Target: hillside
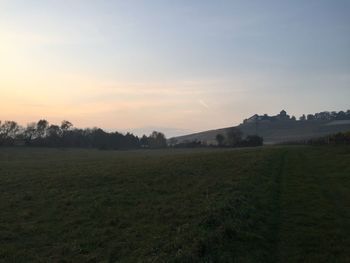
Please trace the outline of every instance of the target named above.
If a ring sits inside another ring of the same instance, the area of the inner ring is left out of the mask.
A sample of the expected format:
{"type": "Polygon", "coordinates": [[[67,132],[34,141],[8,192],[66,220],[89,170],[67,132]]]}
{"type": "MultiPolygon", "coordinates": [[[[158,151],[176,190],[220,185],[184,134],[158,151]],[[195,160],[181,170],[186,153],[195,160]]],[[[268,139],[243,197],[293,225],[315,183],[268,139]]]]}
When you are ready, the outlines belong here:
{"type": "MultiPolygon", "coordinates": [[[[262,121],[246,122],[235,127],[239,128],[242,132],[244,136],[256,134],[264,138],[264,144],[273,144],[285,142],[306,140],[311,138],[324,136],[338,132],[350,131],[350,120],[316,120],[304,121],[282,120],[275,121],[263,120],[262,121]]],[[[206,131],[198,133],[172,138],[177,143],[189,142],[197,140],[209,144],[216,144],[215,138],[217,134],[226,134],[228,129],[233,127],[228,127],[226,128],[206,131]]]]}

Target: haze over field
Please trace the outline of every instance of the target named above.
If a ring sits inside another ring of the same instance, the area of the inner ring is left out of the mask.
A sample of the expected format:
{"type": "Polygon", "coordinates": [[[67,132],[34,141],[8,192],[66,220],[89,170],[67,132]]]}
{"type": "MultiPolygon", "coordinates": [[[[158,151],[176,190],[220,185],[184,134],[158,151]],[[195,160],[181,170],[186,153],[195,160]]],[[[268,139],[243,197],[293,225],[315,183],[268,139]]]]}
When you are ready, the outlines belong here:
{"type": "Polygon", "coordinates": [[[350,2],[345,0],[328,1],[113,1],[32,1],[0,0],[0,120],[11,119],[23,124],[43,118],[56,123],[66,118],[79,127],[97,126],[108,130],[133,131],[139,134],[153,130],[162,130],[169,136],[236,125],[256,112],[272,114],[281,109],[285,109],[293,115],[330,110],[348,109],[350,93],[350,2]]]}

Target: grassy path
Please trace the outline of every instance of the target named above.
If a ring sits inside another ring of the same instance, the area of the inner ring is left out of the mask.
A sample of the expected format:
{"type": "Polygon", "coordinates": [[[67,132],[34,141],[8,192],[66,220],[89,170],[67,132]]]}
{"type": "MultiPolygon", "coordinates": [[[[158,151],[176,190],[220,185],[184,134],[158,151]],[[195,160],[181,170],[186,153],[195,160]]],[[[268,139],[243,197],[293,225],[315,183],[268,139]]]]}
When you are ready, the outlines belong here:
{"type": "Polygon", "coordinates": [[[278,262],[350,262],[350,172],[350,152],[348,148],[328,148],[306,148],[302,150],[298,148],[289,148],[286,157],[281,188],[280,218],[278,253],[278,262]]]}

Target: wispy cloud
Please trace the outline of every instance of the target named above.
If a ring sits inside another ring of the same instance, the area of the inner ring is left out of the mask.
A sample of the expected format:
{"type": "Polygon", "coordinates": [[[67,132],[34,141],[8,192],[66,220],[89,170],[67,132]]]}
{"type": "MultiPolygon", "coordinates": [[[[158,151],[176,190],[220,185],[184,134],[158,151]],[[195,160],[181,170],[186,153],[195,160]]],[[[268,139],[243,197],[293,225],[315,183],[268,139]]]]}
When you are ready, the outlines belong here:
{"type": "Polygon", "coordinates": [[[203,100],[201,99],[199,100],[200,106],[201,104],[204,108],[209,109],[209,108],[208,104],[203,100]]]}
{"type": "Polygon", "coordinates": [[[0,37],[1,41],[17,45],[49,45],[56,44],[54,45],[62,44],[66,44],[70,43],[67,38],[65,38],[56,34],[42,34],[34,32],[26,32],[14,31],[12,32],[0,31],[0,37]]]}

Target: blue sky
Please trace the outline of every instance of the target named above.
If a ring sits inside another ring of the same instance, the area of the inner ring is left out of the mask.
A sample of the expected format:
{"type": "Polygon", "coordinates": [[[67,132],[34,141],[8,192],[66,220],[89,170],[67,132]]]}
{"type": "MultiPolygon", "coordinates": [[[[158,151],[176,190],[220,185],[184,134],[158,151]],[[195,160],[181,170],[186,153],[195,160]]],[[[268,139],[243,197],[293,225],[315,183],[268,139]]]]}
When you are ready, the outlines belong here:
{"type": "Polygon", "coordinates": [[[0,75],[0,119],[14,119],[24,124],[42,117],[54,122],[67,118],[80,127],[97,126],[111,130],[133,130],[139,132],[163,128],[170,135],[222,127],[237,124],[244,118],[256,113],[274,114],[283,108],[295,115],[326,110],[342,110],[350,108],[350,1],[151,1],[0,1],[0,75]]]}

